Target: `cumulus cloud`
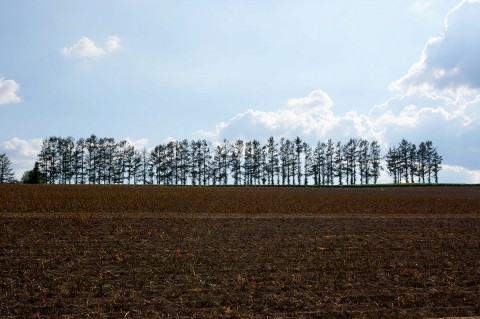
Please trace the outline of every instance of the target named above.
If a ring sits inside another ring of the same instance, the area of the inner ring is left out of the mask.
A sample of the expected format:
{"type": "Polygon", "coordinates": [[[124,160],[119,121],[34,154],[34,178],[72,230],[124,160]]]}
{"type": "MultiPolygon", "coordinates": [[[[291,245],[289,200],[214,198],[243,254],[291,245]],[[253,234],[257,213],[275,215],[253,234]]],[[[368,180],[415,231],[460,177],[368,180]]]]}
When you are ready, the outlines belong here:
{"type": "MultiPolygon", "coordinates": [[[[269,136],[293,138],[299,136],[308,141],[324,140],[330,138],[341,141],[354,137],[359,137],[379,141],[384,150],[389,146],[398,144],[403,137],[417,144],[422,141],[431,140],[443,156],[445,165],[441,175],[442,180],[448,182],[462,181],[476,183],[480,182],[480,145],[477,140],[480,135],[480,57],[480,42],[478,38],[480,31],[480,0],[464,0],[447,15],[445,33],[440,37],[429,39],[419,61],[414,64],[403,78],[390,85],[401,93],[374,107],[364,114],[354,111],[338,114],[334,111],[334,104],[326,92],[319,90],[313,92],[306,97],[291,99],[282,107],[275,111],[248,110],[235,116],[228,121],[219,123],[214,130],[199,132],[203,135],[218,139],[226,138],[232,140],[237,138],[266,140],[269,136]]],[[[417,2],[418,8],[430,5],[429,1],[417,2]]]]}
{"type": "Polygon", "coordinates": [[[338,114],[334,112],[333,103],[324,91],[315,91],[303,98],[290,99],[285,106],[275,111],[268,112],[251,109],[217,125],[213,131],[200,131],[201,135],[218,140],[225,138],[232,140],[239,138],[266,141],[269,136],[293,138],[299,136],[309,142],[329,139],[345,141],[351,138],[365,138],[379,141],[383,148],[397,144],[404,138],[417,144],[431,139],[444,157],[444,162],[454,166],[462,167],[466,170],[480,170],[480,164],[477,160],[480,156],[480,146],[477,141],[480,134],[480,95],[471,101],[461,98],[456,99],[425,92],[393,97],[383,104],[372,107],[368,114],[362,114],[355,111],[338,114]]]}
{"type": "Polygon", "coordinates": [[[17,93],[19,89],[19,84],[14,81],[15,80],[8,80],[1,76],[0,77],[0,105],[5,104],[19,103],[21,100],[17,93]]]}
{"type": "Polygon", "coordinates": [[[131,145],[134,146],[135,150],[140,150],[146,147],[147,144],[148,146],[148,142],[149,142],[147,138],[143,138],[135,140],[132,139],[128,137],[124,139],[131,145]]]}
{"type": "Polygon", "coordinates": [[[463,167],[459,166],[443,165],[443,169],[441,172],[441,181],[448,183],[454,183],[460,181],[464,183],[473,184],[480,184],[480,170],[475,170],[467,169],[463,167]]]}
{"type": "Polygon", "coordinates": [[[198,132],[203,136],[211,138],[224,138],[233,139],[238,138],[266,140],[269,136],[280,137],[299,136],[320,138],[321,137],[336,138],[342,141],[353,136],[361,136],[368,137],[377,136],[377,132],[373,128],[372,124],[366,116],[353,111],[340,116],[335,115],[333,111],[333,102],[326,92],[317,89],[305,97],[289,99],[285,106],[275,111],[265,111],[250,109],[243,113],[238,114],[228,121],[219,123],[213,131],[204,131],[198,132]]]}
{"type": "Polygon", "coordinates": [[[69,47],[64,47],[61,51],[62,55],[67,57],[71,57],[83,59],[100,58],[110,54],[120,49],[120,38],[117,36],[112,36],[107,39],[104,45],[104,48],[96,46],[94,42],[87,37],[83,36],[75,43],[69,47]]]}
{"type": "Polygon", "coordinates": [[[2,142],[2,148],[6,150],[11,152],[13,151],[17,154],[24,157],[29,157],[37,155],[41,149],[42,139],[33,139],[29,141],[21,139],[17,137],[14,137],[9,140],[2,142]]]}
{"type": "Polygon", "coordinates": [[[444,92],[456,94],[478,94],[480,87],[480,46],[478,39],[480,32],[480,0],[464,0],[448,13],[445,23],[445,30],[443,35],[429,39],[419,59],[410,69],[404,77],[391,84],[390,89],[406,93],[424,90],[444,92]]]}
{"type": "Polygon", "coordinates": [[[12,165],[16,178],[20,179],[24,172],[33,168],[36,158],[41,149],[42,139],[38,139],[24,140],[17,137],[14,137],[9,140],[3,141],[0,145],[0,153],[6,153],[12,163],[12,165]]]}

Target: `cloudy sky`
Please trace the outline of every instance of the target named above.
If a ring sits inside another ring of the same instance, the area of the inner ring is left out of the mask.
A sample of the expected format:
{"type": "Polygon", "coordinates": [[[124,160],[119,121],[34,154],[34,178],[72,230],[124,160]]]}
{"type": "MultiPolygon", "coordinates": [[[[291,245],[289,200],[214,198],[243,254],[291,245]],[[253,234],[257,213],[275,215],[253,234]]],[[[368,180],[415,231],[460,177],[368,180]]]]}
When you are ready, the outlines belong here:
{"type": "Polygon", "coordinates": [[[51,136],[86,137],[93,133],[101,137],[127,138],[139,146],[152,147],[170,138],[179,139],[206,138],[210,140],[243,138],[265,140],[269,136],[299,137],[311,142],[330,138],[343,141],[355,136],[379,141],[385,149],[405,138],[415,143],[431,139],[444,158],[444,169],[439,177],[442,182],[480,182],[480,0],[371,0],[367,1],[281,0],[175,0],[84,0],[80,1],[32,0],[14,1],[0,0],[0,153],[7,153],[18,175],[32,167],[41,139],[51,136]]]}

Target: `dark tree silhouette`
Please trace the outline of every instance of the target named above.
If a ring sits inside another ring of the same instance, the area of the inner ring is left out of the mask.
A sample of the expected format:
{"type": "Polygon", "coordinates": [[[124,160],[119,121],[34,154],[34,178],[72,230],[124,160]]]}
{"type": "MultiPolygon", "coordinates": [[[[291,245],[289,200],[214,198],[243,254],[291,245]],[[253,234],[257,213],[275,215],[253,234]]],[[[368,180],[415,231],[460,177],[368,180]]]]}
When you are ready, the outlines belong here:
{"type": "Polygon", "coordinates": [[[46,182],[43,180],[43,176],[40,170],[40,166],[38,162],[35,162],[34,168],[32,170],[28,171],[25,172],[22,177],[22,183],[27,184],[42,184],[46,182]]]}
{"type": "Polygon", "coordinates": [[[13,171],[11,167],[11,162],[5,153],[4,154],[0,154],[0,184],[12,183],[14,179],[14,176],[13,171]]]}
{"type": "MultiPolygon", "coordinates": [[[[100,138],[92,134],[90,137],[76,141],[72,138],[51,137],[43,140],[41,150],[38,155],[38,172],[41,176],[41,181],[50,184],[113,184],[204,185],[281,185],[333,185],[348,185],[377,183],[383,168],[380,146],[377,141],[370,142],[365,139],[351,139],[345,144],[330,140],[317,142],[314,148],[298,137],[293,140],[281,138],[278,144],[272,136],[263,145],[257,140],[231,142],[225,139],[214,147],[207,140],[171,141],[156,146],[149,150],[144,149],[140,151],[126,141],[116,141],[112,138],[100,138]]],[[[433,182],[438,183],[438,175],[443,159],[431,141],[420,143],[418,147],[404,138],[397,147],[390,147],[384,159],[386,163],[386,171],[393,179],[393,183],[433,182]]]]}

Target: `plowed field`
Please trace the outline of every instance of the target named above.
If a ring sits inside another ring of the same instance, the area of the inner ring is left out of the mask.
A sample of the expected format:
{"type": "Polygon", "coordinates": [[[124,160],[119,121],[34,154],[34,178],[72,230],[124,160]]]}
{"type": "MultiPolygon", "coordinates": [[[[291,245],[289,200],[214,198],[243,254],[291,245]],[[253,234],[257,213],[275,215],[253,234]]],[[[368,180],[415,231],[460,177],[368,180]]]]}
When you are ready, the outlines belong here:
{"type": "Polygon", "coordinates": [[[0,318],[333,318],[424,318],[480,315],[480,187],[301,188],[211,187],[167,187],[11,185],[0,187],[0,318]]]}

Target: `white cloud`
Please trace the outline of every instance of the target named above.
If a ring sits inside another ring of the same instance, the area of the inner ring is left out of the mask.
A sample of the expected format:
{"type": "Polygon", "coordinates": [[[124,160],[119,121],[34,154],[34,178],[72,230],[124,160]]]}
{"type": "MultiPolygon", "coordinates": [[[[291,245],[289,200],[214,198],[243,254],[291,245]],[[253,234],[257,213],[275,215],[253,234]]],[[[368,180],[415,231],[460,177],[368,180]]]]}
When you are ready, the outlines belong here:
{"type": "Polygon", "coordinates": [[[4,77],[0,76],[0,105],[5,104],[18,103],[22,100],[21,99],[17,94],[18,89],[19,91],[19,84],[17,83],[13,80],[6,80],[4,77]]]}
{"type": "Polygon", "coordinates": [[[429,39],[419,59],[410,69],[404,77],[391,84],[390,88],[407,94],[412,92],[425,90],[458,94],[468,94],[480,92],[480,51],[480,42],[478,37],[480,33],[480,0],[465,0],[449,12],[445,21],[445,31],[443,35],[429,39]]]}
{"type": "Polygon", "coordinates": [[[25,171],[32,169],[38,154],[40,152],[42,143],[42,139],[23,140],[17,137],[14,137],[9,140],[3,141],[0,145],[0,153],[6,153],[8,157],[11,161],[13,170],[17,179],[20,179],[25,171]]]}
{"type": "Polygon", "coordinates": [[[285,107],[269,112],[251,109],[237,115],[228,121],[219,123],[213,131],[202,131],[198,133],[204,137],[220,139],[224,138],[231,139],[239,138],[265,140],[270,136],[279,137],[293,137],[298,136],[308,138],[335,138],[339,140],[344,140],[353,136],[372,137],[377,137],[379,132],[373,130],[373,123],[365,116],[353,111],[340,116],[335,115],[333,111],[333,102],[326,92],[319,90],[311,92],[307,97],[290,99],[285,107]]]}
{"type": "Polygon", "coordinates": [[[120,38],[117,36],[112,36],[108,38],[105,44],[106,50],[107,53],[111,53],[120,49],[120,38]]]}
{"type": "MultiPolygon", "coordinates": [[[[448,13],[445,32],[441,37],[429,39],[420,60],[413,65],[405,76],[391,85],[391,88],[399,90],[400,94],[389,99],[384,103],[372,107],[367,114],[352,111],[341,114],[335,114],[332,101],[324,91],[315,91],[303,98],[290,99],[285,107],[269,112],[251,109],[217,125],[214,131],[200,133],[216,139],[226,138],[231,140],[238,138],[266,140],[270,136],[278,137],[283,136],[291,138],[299,136],[308,141],[324,140],[330,138],[341,141],[353,137],[361,137],[379,141],[385,152],[387,146],[396,144],[404,138],[417,144],[422,141],[431,140],[443,156],[445,165],[440,177],[449,182],[462,181],[479,183],[480,171],[480,145],[478,141],[480,134],[480,57],[480,42],[478,38],[480,31],[480,0],[465,0],[448,13]]],[[[417,2],[417,10],[432,5],[430,1],[417,2]]]]}
{"type": "Polygon", "coordinates": [[[143,138],[135,140],[132,139],[128,137],[124,139],[131,145],[134,146],[135,150],[141,151],[139,150],[141,150],[148,145],[148,141],[149,142],[147,138],[143,138]]]}
{"type": "Polygon", "coordinates": [[[239,138],[266,141],[269,136],[293,138],[299,136],[309,142],[329,139],[345,141],[351,138],[360,137],[379,141],[384,150],[390,145],[396,145],[404,138],[417,144],[430,139],[444,157],[444,163],[472,170],[480,170],[480,164],[477,160],[480,156],[480,145],[477,140],[480,135],[480,95],[471,100],[460,98],[455,99],[423,92],[393,97],[383,104],[373,107],[367,115],[352,111],[342,114],[334,114],[333,103],[324,91],[316,91],[304,98],[290,99],[285,107],[269,112],[251,109],[217,125],[214,131],[201,131],[200,135],[218,140],[225,138],[232,140],[239,138]]]}
{"type": "Polygon", "coordinates": [[[120,49],[120,38],[116,36],[109,37],[105,43],[105,48],[97,47],[94,42],[87,37],[83,36],[75,43],[70,47],[65,47],[60,51],[64,56],[85,59],[98,58],[103,57],[116,51],[120,49]]]}
{"type": "Polygon", "coordinates": [[[480,170],[472,170],[459,166],[443,165],[443,169],[439,174],[439,178],[441,182],[450,183],[454,183],[460,181],[464,183],[473,184],[480,184],[480,170]]]}
{"type": "Polygon", "coordinates": [[[33,139],[29,141],[21,139],[17,137],[14,137],[9,140],[2,142],[2,148],[9,151],[14,151],[18,154],[25,157],[29,157],[37,155],[41,149],[42,139],[33,139]]]}

